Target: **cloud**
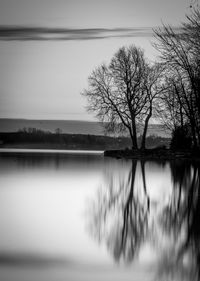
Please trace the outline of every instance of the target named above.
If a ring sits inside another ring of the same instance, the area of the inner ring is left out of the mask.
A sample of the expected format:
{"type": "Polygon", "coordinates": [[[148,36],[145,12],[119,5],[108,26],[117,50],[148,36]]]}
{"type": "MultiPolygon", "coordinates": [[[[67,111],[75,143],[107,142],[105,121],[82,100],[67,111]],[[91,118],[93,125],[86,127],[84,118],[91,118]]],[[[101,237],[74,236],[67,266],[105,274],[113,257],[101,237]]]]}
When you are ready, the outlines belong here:
{"type": "Polygon", "coordinates": [[[153,33],[152,28],[148,27],[128,28],[115,28],[111,29],[103,28],[87,28],[83,29],[67,28],[56,28],[34,27],[10,26],[0,26],[0,40],[6,41],[10,40],[21,41],[30,41],[30,40],[34,41],[41,40],[41,41],[48,40],[89,40],[110,38],[133,37],[152,37],[153,33]]]}

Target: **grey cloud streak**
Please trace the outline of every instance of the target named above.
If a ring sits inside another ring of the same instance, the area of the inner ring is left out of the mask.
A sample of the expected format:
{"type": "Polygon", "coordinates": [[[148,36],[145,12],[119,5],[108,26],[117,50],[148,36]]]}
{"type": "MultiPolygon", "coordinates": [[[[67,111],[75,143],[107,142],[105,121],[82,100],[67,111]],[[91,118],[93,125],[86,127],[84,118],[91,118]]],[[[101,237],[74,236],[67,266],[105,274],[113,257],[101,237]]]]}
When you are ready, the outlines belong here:
{"type": "Polygon", "coordinates": [[[70,266],[74,264],[75,263],[71,260],[66,258],[57,258],[39,255],[22,253],[0,253],[0,266],[4,265],[9,266],[22,267],[20,266],[38,267],[42,267],[63,265],[65,266],[70,265],[70,266]]]}
{"type": "Polygon", "coordinates": [[[153,32],[151,27],[126,28],[115,28],[111,29],[105,28],[88,28],[84,29],[68,28],[56,28],[34,27],[10,26],[0,26],[0,41],[12,41],[10,40],[18,41],[34,41],[57,40],[89,40],[110,38],[133,37],[153,37],[153,32]]]}

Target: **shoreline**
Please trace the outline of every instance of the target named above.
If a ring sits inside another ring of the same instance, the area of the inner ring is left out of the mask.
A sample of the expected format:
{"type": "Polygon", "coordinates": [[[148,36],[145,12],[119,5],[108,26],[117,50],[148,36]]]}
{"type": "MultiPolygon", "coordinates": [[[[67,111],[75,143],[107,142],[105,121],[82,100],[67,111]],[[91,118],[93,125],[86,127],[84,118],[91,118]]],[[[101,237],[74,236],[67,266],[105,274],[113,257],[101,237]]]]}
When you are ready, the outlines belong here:
{"type": "Polygon", "coordinates": [[[165,148],[152,148],[154,149],[136,150],[128,150],[130,149],[122,150],[108,150],[104,151],[104,156],[106,157],[110,157],[119,159],[123,158],[124,159],[147,160],[180,160],[191,160],[200,161],[200,151],[190,150],[192,151],[186,150],[175,151],[165,148]]]}
{"type": "Polygon", "coordinates": [[[34,148],[36,149],[26,148],[0,148],[0,154],[25,154],[29,153],[34,154],[74,154],[87,155],[85,154],[92,155],[103,155],[104,153],[104,151],[98,150],[75,150],[57,149],[40,149],[34,148]]]}
{"type": "Polygon", "coordinates": [[[118,159],[153,160],[162,160],[191,160],[200,161],[200,151],[190,150],[184,150],[174,151],[167,148],[159,148],[161,147],[155,148],[142,150],[138,150],[124,149],[120,150],[114,149],[108,150],[91,147],[92,148],[71,147],[67,147],[63,145],[51,145],[31,144],[33,145],[27,144],[20,144],[16,145],[0,145],[0,153],[10,153],[18,151],[21,152],[39,152],[43,151],[47,153],[50,151],[57,153],[73,153],[84,152],[84,154],[92,152],[97,153],[101,152],[104,157],[109,157],[118,159]]]}
{"type": "Polygon", "coordinates": [[[105,150],[106,149],[101,149],[101,147],[97,146],[93,146],[90,148],[82,146],[72,146],[74,145],[69,146],[62,144],[53,144],[49,143],[43,144],[42,143],[32,144],[28,143],[30,144],[14,144],[10,145],[8,144],[4,145],[0,145],[0,150],[11,150],[15,149],[26,150],[30,149],[33,150],[53,150],[64,151],[68,150],[75,151],[100,151],[104,152],[105,150]]]}

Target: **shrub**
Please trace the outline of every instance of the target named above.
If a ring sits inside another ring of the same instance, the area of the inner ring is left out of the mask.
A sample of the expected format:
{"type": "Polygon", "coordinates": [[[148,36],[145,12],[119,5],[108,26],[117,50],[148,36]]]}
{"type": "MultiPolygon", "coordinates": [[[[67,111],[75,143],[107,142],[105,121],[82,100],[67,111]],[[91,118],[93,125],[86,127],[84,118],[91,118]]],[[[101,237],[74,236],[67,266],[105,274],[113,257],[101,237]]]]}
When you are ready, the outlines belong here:
{"type": "Polygon", "coordinates": [[[183,125],[185,126],[180,126],[176,127],[172,133],[172,137],[170,146],[172,150],[173,149],[191,149],[192,145],[192,139],[190,129],[188,125],[183,125]]]}

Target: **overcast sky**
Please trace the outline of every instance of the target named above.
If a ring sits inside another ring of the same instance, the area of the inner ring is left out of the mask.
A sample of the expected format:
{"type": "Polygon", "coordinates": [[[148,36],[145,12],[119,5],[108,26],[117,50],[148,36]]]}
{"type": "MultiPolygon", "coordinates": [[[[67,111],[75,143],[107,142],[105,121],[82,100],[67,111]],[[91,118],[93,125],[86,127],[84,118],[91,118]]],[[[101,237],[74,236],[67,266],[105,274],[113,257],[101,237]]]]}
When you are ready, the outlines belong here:
{"type": "Polygon", "coordinates": [[[87,78],[94,68],[103,62],[108,62],[120,46],[134,44],[143,48],[149,60],[154,60],[157,54],[151,45],[152,38],[152,28],[162,25],[162,22],[177,27],[185,20],[185,15],[190,13],[190,0],[0,0],[0,118],[20,118],[49,119],[94,120],[93,116],[89,115],[85,110],[86,102],[80,93],[87,85],[87,78]]]}

